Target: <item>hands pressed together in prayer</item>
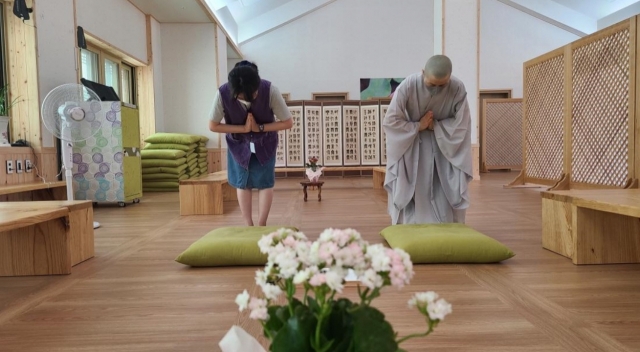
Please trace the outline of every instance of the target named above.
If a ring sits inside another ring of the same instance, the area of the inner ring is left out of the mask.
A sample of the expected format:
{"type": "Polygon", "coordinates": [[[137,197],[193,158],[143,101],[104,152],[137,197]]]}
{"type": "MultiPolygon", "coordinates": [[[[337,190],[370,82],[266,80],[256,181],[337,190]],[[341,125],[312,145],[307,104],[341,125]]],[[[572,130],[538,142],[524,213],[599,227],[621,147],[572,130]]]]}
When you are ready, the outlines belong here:
{"type": "Polygon", "coordinates": [[[244,126],[244,131],[245,133],[254,132],[260,132],[259,126],[255,120],[255,119],[252,114],[253,113],[249,113],[247,117],[247,119],[244,126]]]}
{"type": "Polygon", "coordinates": [[[429,130],[433,130],[434,126],[432,125],[434,124],[433,117],[433,113],[432,111],[428,111],[420,120],[419,131],[429,130]]]}

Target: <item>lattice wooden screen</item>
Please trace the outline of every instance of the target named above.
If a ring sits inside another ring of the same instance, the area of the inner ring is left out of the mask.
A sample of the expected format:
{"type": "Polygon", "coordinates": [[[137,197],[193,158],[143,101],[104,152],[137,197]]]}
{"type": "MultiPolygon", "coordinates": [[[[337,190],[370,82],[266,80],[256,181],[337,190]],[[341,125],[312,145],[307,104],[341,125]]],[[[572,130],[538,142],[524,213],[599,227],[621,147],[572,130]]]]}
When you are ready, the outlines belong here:
{"type": "Polygon", "coordinates": [[[628,22],[612,33],[606,32],[596,40],[591,39],[586,43],[579,41],[572,45],[572,77],[571,182],[602,186],[624,187],[629,177],[629,112],[630,96],[631,69],[630,52],[636,48],[631,46],[628,22]]]}
{"type": "Polygon", "coordinates": [[[564,93],[564,54],[560,54],[532,64],[525,68],[524,94],[525,100],[525,118],[524,122],[525,134],[525,182],[530,182],[546,184],[553,184],[560,179],[563,173],[564,141],[564,119],[563,115],[564,93]]]}
{"type": "Polygon", "coordinates": [[[522,99],[489,99],[484,101],[484,120],[482,125],[483,141],[481,160],[484,170],[499,169],[520,169],[522,166],[522,99]]]}

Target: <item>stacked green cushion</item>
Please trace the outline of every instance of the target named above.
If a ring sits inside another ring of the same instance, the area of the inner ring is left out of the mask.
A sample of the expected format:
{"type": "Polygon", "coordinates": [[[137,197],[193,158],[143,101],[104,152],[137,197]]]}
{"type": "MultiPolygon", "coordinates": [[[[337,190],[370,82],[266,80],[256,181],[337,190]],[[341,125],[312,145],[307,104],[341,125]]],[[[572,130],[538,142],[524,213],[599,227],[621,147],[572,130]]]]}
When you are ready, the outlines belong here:
{"type": "Polygon", "coordinates": [[[392,248],[401,248],[409,254],[414,264],[438,263],[496,263],[510,258],[515,255],[511,250],[496,240],[481,233],[463,224],[430,224],[412,225],[407,224],[389,226],[380,232],[392,248]]]}
{"type": "MultiPolygon", "coordinates": [[[[195,267],[240,266],[258,266],[266,264],[267,260],[266,255],[261,253],[257,243],[265,235],[277,231],[282,226],[252,226],[248,227],[227,227],[219,228],[210,232],[191,245],[174,260],[180,263],[195,267]]],[[[297,231],[293,226],[287,228],[297,231]]]]}
{"type": "Polygon", "coordinates": [[[186,158],[181,158],[173,160],[167,159],[146,159],[142,158],[142,168],[159,167],[172,167],[177,168],[186,163],[186,158]]]}
{"type": "Polygon", "coordinates": [[[188,153],[182,150],[168,149],[144,149],[140,151],[142,159],[166,159],[173,160],[185,157],[188,153]]]}
{"type": "Polygon", "coordinates": [[[166,149],[181,150],[186,152],[190,151],[194,151],[197,148],[199,148],[197,143],[190,144],[188,145],[178,144],[172,143],[174,144],[168,143],[165,144],[161,143],[148,143],[144,148],[145,150],[150,149],[166,149]]]}
{"type": "Polygon", "coordinates": [[[189,145],[195,143],[199,143],[202,138],[199,136],[177,133],[157,133],[150,136],[145,139],[145,142],[149,143],[170,144],[176,144],[189,145]]]}
{"type": "Polygon", "coordinates": [[[175,174],[167,173],[156,173],[154,174],[143,174],[142,177],[143,182],[150,181],[176,181],[185,180],[189,178],[189,176],[185,173],[179,175],[175,174]]]}
{"type": "Polygon", "coordinates": [[[147,144],[141,152],[142,162],[143,186],[143,190],[151,192],[160,191],[164,192],[169,191],[177,191],[179,188],[179,181],[198,176],[201,174],[201,168],[199,160],[199,152],[196,150],[205,146],[208,138],[204,136],[176,133],[157,133],[144,139],[147,144]]]}
{"type": "Polygon", "coordinates": [[[143,175],[146,174],[167,173],[175,174],[178,175],[186,173],[187,165],[183,164],[177,167],[153,167],[143,168],[142,171],[143,175]]]}

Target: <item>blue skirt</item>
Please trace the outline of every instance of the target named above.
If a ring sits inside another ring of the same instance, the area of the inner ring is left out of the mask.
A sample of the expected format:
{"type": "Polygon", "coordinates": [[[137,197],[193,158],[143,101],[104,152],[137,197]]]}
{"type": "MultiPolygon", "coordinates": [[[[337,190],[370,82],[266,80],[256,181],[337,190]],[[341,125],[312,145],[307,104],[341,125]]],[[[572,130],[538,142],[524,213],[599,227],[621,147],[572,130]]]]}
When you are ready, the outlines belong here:
{"type": "Polygon", "coordinates": [[[229,151],[228,150],[227,155],[228,184],[237,189],[266,189],[273,188],[275,184],[275,156],[263,165],[260,164],[255,154],[252,153],[247,170],[237,163],[229,151]]]}

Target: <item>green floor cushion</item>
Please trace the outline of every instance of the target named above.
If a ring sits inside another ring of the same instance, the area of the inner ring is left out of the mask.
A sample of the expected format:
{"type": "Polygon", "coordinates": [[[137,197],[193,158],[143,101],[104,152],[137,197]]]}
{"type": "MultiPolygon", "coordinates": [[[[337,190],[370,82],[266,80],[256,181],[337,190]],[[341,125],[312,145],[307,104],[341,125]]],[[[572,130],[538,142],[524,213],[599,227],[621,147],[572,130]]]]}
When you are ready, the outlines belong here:
{"type": "Polygon", "coordinates": [[[208,164],[205,160],[205,162],[200,162],[199,161],[198,166],[201,170],[205,169],[208,169],[208,164]]]}
{"type": "Polygon", "coordinates": [[[196,176],[200,175],[200,168],[194,168],[193,170],[189,171],[188,176],[189,174],[190,178],[196,177],[196,176]]]}
{"type": "Polygon", "coordinates": [[[209,138],[205,136],[202,135],[198,135],[199,139],[200,138],[199,142],[201,143],[205,143],[206,144],[209,140],[209,138]]]}
{"type": "Polygon", "coordinates": [[[496,263],[510,258],[515,255],[511,250],[496,240],[485,235],[463,224],[434,224],[412,225],[391,225],[380,232],[392,248],[401,248],[409,254],[414,264],[427,263],[496,263]]]}
{"type": "Polygon", "coordinates": [[[187,153],[185,151],[172,149],[146,149],[140,151],[141,157],[144,159],[166,159],[173,160],[185,157],[187,153]]]}
{"type": "Polygon", "coordinates": [[[178,192],[179,190],[179,188],[161,188],[147,187],[143,187],[143,192],[178,192]]]}
{"type": "Polygon", "coordinates": [[[179,186],[179,181],[162,181],[150,180],[146,180],[144,181],[143,182],[143,188],[156,188],[161,189],[174,188],[178,188],[179,186]]]}
{"type": "Polygon", "coordinates": [[[198,154],[197,153],[193,153],[191,154],[186,156],[187,161],[188,163],[193,160],[197,159],[198,154]]]}
{"type": "Polygon", "coordinates": [[[142,171],[143,175],[146,174],[165,173],[169,173],[179,175],[184,174],[187,168],[187,164],[182,164],[182,165],[175,167],[153,167],[143,168],[142,171]]]}
{"type": "Polygon", "coordinates": [[[166,181],[177,181],[187,179],[190,177],[188,175],[184,173],[180,175],[176,174],[162,173],[157,173],[155,174],[143,174],[142,176],[142,180],[145,181],[149,180],[166,181]]]}
{"type": "Polygon", "coordinates": [[[143,148],[146,150],[168,149],[181,150],[186,152],[190,151],[194,151],[198,146],[198,145],[199,144],[195,143],[188,145],[179,144],[163,143],[149,143],[143,148]]]}
{"type": "Polygon", "coordinates": [[[208,153],[208,149],[205,147],[197,147],[195,150],[196,152],[201,153],[208,153]]]}
{"type": "Polygon", "coordinates": [[[186,158],[180,158],[178,159],[173,160],[161,159],[143,159],[141,160],[142,168],[159,167],[178,167],[184,164],[186,164],[186,158]]]}
{"type": "Polygon", "coordinates": [[[171,144],[178,144],[189,145],[195,143],[199,143],[201,138],[198,136],[186,134],[176,133],[156,133],[146,138],[144,141],[148,143],[171,144]]]}
{"type": "MultiPolygon", "coordinates": [[[[182,253],[175,260],[180,263],[195,267],[234,266],[257,266],[266,264],[267,260],[267,256],[261,253],[257,243],[265,235],[276,231],[283,226],[248,226],[246,227],[224,227],[213,230],[192,244],[182,253]]],[[[298,230],[293,227],[286,227],[296,231],[298,230]]]]}
{"type": "Polygon", "coordinates": [[[199,152],[198,155],[199,158],[207,158],[208,155],[207,152],[199,152]]]}

